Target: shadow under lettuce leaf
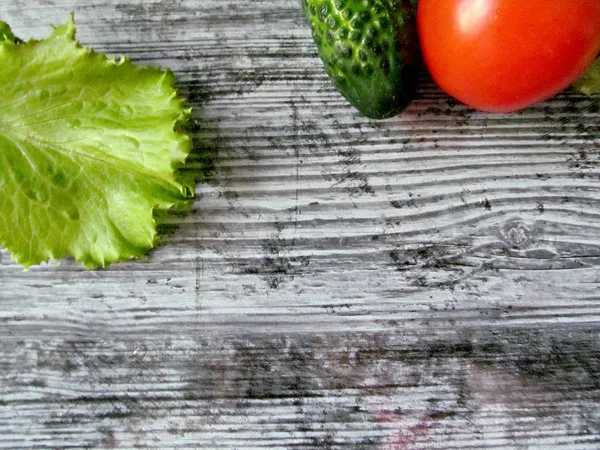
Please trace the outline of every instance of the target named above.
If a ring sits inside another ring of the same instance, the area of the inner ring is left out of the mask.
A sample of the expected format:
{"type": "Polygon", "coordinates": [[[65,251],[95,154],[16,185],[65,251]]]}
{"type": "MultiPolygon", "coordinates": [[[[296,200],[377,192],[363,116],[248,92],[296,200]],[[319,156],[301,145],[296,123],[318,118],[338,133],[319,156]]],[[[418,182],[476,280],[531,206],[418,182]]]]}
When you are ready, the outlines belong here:
{"type": "MultiPolygon", "coordinates": [[[[210,183],[214,181],[218,173],[218,162],[219,148],[223,141],[218,136],[218,121],[203,117],[202,104],[192,104],[192,114],[184,115],[175,125],[175,131],[189,134],[192,144],[192,149],[184,165],[176,169],[176,175],[182,185],[194,188],[201,183],[210,183]]],[[[156,210],[154,216],[156,221],[158,246],[166,245],[184,220],[195,212],[192,207],[195,200],[195,196],[188,201],[182,202],[166,210],[156,210]]],[[[181,86],[187,99],[197,98],[191,94],[185,93],[187,86],[181,86]]]]}

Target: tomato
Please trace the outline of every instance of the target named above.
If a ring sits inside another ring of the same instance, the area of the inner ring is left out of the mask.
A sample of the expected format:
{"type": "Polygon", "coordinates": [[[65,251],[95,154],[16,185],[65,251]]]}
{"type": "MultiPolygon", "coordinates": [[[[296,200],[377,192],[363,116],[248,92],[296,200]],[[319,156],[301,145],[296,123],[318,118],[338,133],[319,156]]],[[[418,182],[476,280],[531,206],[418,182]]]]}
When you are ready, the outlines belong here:
{"type": "Polygon", "coordinates": [[[464,103],[478,109],[491,112],[511,112],[527,107],[551,97],[568,87],[579,78],[592,63],[600,50],[600,0],[419,0],[417,18],[424,60],[433,78],[442,89],[464,103]]]}

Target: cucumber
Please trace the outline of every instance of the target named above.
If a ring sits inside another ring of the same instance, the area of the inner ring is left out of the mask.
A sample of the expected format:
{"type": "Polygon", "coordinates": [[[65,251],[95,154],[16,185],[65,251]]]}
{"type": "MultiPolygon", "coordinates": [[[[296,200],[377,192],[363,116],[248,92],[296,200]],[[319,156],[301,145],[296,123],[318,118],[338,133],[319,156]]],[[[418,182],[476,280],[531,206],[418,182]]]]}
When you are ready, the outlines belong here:
{"type": "Polygon", "coordinates": [[[382,119],[392,117],[403,111],[414,98],[419,64],[420,48],[417,31],[415,10],[411,0],[303,0],[303,8],[311,28],[314,41],[326,71],[336,88],[362,115],[374,119],[382,119]]]}

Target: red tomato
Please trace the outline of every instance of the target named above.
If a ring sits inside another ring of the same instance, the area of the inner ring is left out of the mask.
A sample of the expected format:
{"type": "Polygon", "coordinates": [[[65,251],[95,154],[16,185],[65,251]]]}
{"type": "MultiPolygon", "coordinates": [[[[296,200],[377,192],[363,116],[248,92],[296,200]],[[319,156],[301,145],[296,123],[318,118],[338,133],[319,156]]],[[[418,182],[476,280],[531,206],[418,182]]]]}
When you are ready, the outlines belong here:
{"type": "Polygon", "coordinates": [[[524,108],[551,97],[568,87],[579,78],[592,63],[600,50],[600,0],[420,0],[418,6],[418,24],[424,60],[433,78],[442,89],[464,103],[478,109],[493,112],[510,112],[524,108]]]}

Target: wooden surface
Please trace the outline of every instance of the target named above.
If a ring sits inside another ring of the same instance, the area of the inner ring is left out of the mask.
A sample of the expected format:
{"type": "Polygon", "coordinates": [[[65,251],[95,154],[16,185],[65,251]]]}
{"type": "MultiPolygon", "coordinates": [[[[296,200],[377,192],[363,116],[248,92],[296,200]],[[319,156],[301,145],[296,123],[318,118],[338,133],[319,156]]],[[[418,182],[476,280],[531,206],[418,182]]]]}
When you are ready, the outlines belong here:
{"type": "Polygon", "coordinates": [[[497,448],[600,449],[600,97],[586,98],[567,93],[519,114],[503,116],[475,113],[445,96],[423,75],[418,98],[402,116],[378,123],[358,116],[332,88],[317,57],[298,0],[214,0],[126,1],[13,0],[0,3],[0,16],[21,38],[42,37],[74,11],[81,43],[116,56],[124,54],[139,63],[172,67],[193,107],[200,127],[189,169],[202,174],[192,213],[168,217],[160,227],[162,244],[144,261],[116,264],[105,270],[87,271],[69,260],[37,267],[25,272],[0,251],[0,448],[61,448],[348,449],[367,450],[497,448]]]}

